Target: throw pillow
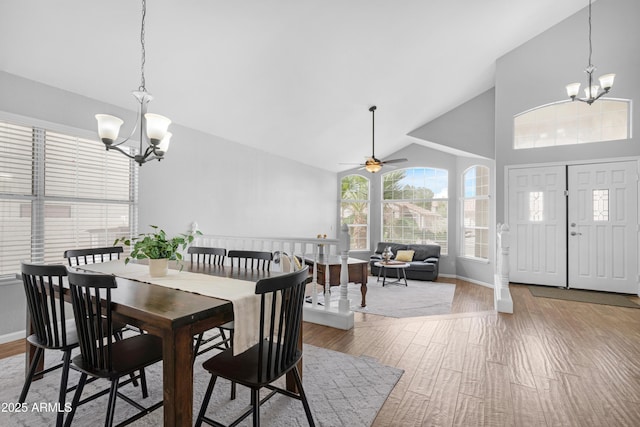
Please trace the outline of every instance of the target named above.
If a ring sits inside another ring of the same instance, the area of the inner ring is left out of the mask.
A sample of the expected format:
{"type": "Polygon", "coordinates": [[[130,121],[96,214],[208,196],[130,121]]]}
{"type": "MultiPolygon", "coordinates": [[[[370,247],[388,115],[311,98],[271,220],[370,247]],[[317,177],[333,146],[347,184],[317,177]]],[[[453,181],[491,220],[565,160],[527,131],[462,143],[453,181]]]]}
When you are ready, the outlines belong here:
{"type": "Polygon", "coordinates": [[[414,252],[416,251],[410,250],[398,250],[395,259],[396,261],[409,262],[413,260],[414,252]]]}

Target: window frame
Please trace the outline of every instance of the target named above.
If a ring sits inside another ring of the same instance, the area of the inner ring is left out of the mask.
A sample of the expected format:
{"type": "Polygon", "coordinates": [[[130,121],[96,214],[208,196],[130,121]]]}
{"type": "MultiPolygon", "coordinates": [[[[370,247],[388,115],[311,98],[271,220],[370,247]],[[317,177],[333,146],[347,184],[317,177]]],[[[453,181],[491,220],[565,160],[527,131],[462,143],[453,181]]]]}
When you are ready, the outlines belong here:
{"type": "MultiPolygon", "coordinates": [[[[45,209],[49,209],[61,202],[68,204],[70,213],[76,207],[85,204],[104,205],[118,205],[128,212],[128,225],[126,235],[137,235],[138,203],[138,169],[132,159],[128,161],[128,200],[121,199],[115,200],[107,197],[55,196],[45,194],[45,184],[46,168],[45,159],[47,132],[62,135],[81,142],[92,141],[102,146],[95,133],[80,129],[0,111],[0,122],[32,129],[31,145],[31,189],[29,194],[12,194],[8,192],[0,192],[0,199],[12,201],[22,201],[30,204],[31,215],[30,224],[29,262],[52,262],[45,258],[45,209]]],[[[15,278],[16,272],[0,272],[0,281],[11,280],[15,278]]],[[[135,151],[135,141],[130,141],[125,145],[135,151]]],[[[64,262],[62,250],[55,262],[64,262]]],[[[110,152],[107,156],[117,156],[121,154],[110,152]]],[[[100,177],[106,177],[106,174],[95,174],[100,177]]]]}
{"type": "MultiPolygon", "coordinates": [[[[439,244],[441,247],[441,255],[446,256],[450,254],[449,249],[449,242],[450,238],[449,227],[451,223],[450,214],[449,179],[450,172],[448,169],[429,166],[413,166],[405,168],[397,169],[381,174],[380,181],[381,185],[380,202],[380,237],[381,241],[390,241],[385,238],[385,227],[384,223],[385,217],[384,208],[386,203],[421,202],[434,202],[446,204],[446,239],[445,237],[446,246],[434,240],[432,244],[439,244]],[[385,199],[385,176],[399,171],[409,171],[414,169],[422,169],[433,170],[437,172],[444,172],[446,175],[446,180],[447,198],[435,197],[423,199],[385,199]]],[[[414,243],[406,243],[409,244],[416,244],[414,243]]]]}
{"type": "Polygon", "coordinates": [[[355,227],[364,227],[366,230],[366,244],[364,248],[358,249],[352,249],[352,243],[350,240],[350,245],[349,252],[370,252],[371,232],[371,180],[367,177],[363,175],[355,173],[351,173],[342,177],[339,182],[340,188],[339,215],[341,224],[343,224],[342,207],[344,203],[364,203],[367,205],[366,214],[367,220],[366,224],[347,224],[349,231],[349,235],[351,235],[351,229],[355,227]],[[344,179],[353,176],[366,180],[367,186],[367,199],[343,199],[342,194],[342,184],[344,179]]]}
{"type": "Polygon", "coordinates": [[[490,200],[491,196],[490,192],[491,188],[491,168],[485,165],[479,164],[473,164],[465,169],[461,175],[460,219],[460,250],[458,256],[461,258],[483,262],[489,262],[490,252],[490,238],[491,204],[490,200]],[[467,226],[465,223],[465,202],[468,200],[487,200],[487,226],[467,226]],[[487,242],[486,240],[487,250],[486,257],[481,257],[473,255],[467,255],[465,251],[466,246],[465,235],[467,229],[480,230],[486,230],[487,242]],[[466,175],[474,168],[484,168],[487,172],[487,195],[466,196],[466,175]]]}

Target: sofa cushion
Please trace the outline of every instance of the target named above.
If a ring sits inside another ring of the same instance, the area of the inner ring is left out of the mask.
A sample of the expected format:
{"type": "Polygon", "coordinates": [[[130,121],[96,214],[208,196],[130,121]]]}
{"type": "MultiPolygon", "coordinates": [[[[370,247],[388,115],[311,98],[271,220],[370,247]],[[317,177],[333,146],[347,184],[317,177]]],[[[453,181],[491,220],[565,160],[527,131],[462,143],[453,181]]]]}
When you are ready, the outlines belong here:
{"type": "Polygon", "coordinates": [[[408,264],[410,265],[407,269],[409,269],[415,271],[431,272],[435,271],[436,265],[433,263],[428,263],[421,261],[413,261],[408,264]]]}
{"type": "Polygon", "coordinates": [[[414,254],[413,259],[415,261],[422,261],[428,258],[439,258],[440,254],[440,246],[438,245],[427,244],[423,245],[419,245],[408,245],[407,249],[414,250],[414,254]]]}
{"type": "Polygon", "coordinates": [[[398,250],[403,250],[407,249],[407,245],[405,244],[393,243],[383,242],[379,242],[377,246],[376,253],[381,254],[384,250],[387,247],[391,247],[391,250],[394,255],[394,257],[398,250]]]}
{"type": "Polygon", "coordinates": [[[413,260],[414,252],[413,250],[398,250],[396,254],[395,261],[400,261],[409,262],[413,260]]]}

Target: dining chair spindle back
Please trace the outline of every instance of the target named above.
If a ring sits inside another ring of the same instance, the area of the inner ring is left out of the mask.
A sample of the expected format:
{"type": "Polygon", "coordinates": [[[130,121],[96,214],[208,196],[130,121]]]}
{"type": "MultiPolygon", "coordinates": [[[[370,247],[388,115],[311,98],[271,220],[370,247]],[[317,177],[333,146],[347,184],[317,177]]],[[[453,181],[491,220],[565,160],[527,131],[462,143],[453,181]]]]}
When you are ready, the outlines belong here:
{"type": "MultiPolygon", "coordinates": [[[[67,276],[67,268],[62,265],[39,265],[22,262],[21,267],[21,273],[26,296],[27,308],[34,333],[27,338],[28,342],[36,347],[35,355],[32,360],[18,402],[24,403],[33,379],[59,368],[62,368],[58,399],[59,406],[64,409],[72,350],[78,347],[78,341],[74,328],[68,326],[64,300],[60,295],[63,285],[63,278],[67,276]],[[63,352],[63,362],[44,370],[36,372],[46,350],[58,350],[63,352]]],[[[55,425],[59,427],[63,425],[64,411],[59,411],[55,425]]]]}
{"type": "Polygon", "coordinates": [[[116,278],[110,275],[69,272],[69,284],[80,349],[80,354],[72,359],[73,364],[82,374],[72,402],[72,408],[65,421],[65,426],[69,426],[79,405],[109,393],[105,426],[111,426],[114,420],[116,397],[122,397],[139,411],[125,422],[132,422],[162,406],[162,401],[146,408],[130,398],[118,393],[119,388],[133,381],[133,377],[120,383],[120,377],[131,376],[136,372],[140,372],[135,377],[140,378],[143,398],[148,396],[147,386],[144,368],[162,360],[162,339],[150,334],[136,335],[119,340],[112,339],[113,317],[112,313],[111,290],[117,287],[116,278]],[[81,395],[88,376],[111,380],[110,388],[80,401],[81,395]]]}
{"type": "Polygon", "coordinates": [[[112,247],[88,248],[66,250],[63,255],[67,260],[71,267],[82,265],[104,262],[119,259],[123,251],[123,246],[110,246],[112,247]]]}
{"type": "Polygon", "coordinates": [[[247,269],[269,271],[273,256],[272,252],[241,250],[231,250],[227,253],[230,258],[232,269],[234,266],[237,259],[237,267],[247,269]]]}
{"type": "Polygon", "coordinates": [[[187,251],[190,256],[192,262],[214,265],[221,266],[223,265],[227,253],[226,249],[222,248],[209,247],[195,246],[190,246],[187,251]]]}

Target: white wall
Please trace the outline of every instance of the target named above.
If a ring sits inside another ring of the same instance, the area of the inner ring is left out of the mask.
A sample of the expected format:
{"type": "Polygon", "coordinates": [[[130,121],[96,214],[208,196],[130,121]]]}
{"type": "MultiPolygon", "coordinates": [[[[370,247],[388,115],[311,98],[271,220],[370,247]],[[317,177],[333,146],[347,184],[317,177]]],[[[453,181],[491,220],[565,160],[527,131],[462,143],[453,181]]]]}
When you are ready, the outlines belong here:
{"type": "Polygon", "coordinates": [[[266,237],[302,237],[313,238],[320,233],[332,238],[336,237],[335,212],[337,208],[336,183],[336,174],[298,163],[219,138],[189,129],[172,126],[172,145],[164,160],[142,167],[139,186],[140,212],[139,223],[141,232],[146,230],[146,226],[152,224],[164,227],[167,232],[182,232],[190,228],[191,222],[196,221],[203,233],[209,234],[266,237]]]}

